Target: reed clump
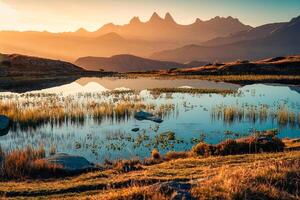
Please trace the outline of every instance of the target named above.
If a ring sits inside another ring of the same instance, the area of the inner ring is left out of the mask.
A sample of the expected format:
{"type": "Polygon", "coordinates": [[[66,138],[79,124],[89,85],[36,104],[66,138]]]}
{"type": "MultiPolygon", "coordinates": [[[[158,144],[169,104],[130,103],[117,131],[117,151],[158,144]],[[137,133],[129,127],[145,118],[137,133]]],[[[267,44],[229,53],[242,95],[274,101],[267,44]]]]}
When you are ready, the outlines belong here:
{"type": "MultiPolygon", "coordinates": [[[[300,121],[296,119],[296,113],[290,110],[284,106],[279,106],[278,110],[272,110],[266,105],[262,105],[258,106],[250,105],[235,106],[231,105],[218,105],[212,108],[211,115],[212,119],[222,120],[226,123],[230,124],[236,122],[240,122],[245,119],[251,122],[255,123],[259,120],[260,122],[264,122],[269,119],[273,121],[277,121],[280,126],[285,126],[289,125],[294,126],[298,123],[298,126],[300,121]]],[[[299,114],[298,117],[299,119],[299,114]]]]}
{"type": "Polygon", "coordinates": [[[283,151],[285,146],[281,139],[276,138],[277,131],[265,131],[263,132],[257,132],[252,136],[235,140],[230,139],[222,142],[216,145],[212,145],[201,142],[192,148],[191,152],[195,155],[206,156],[204,157],[213,156],[224,156],[228,155],[247,154],[265,152],[279,152],[283,151]]]}
{"type": "Polygon", "coordinates": [[[36,128],[45,124],[50,123],[53,125],[58,125],[66,122],[70,122],[74,124],[84,124],[86,119],[91,117],[95,121],[100,122],[104,119],[119,120],[125,120],[133,116],[135,112],[142,110],[156,112],[163,116],[169,115],[167,113],[173,111],[174,106],[166,104],[159,107],[152,103],[143,103],[139,98],[135,97],[130,98],[125,96],[118,98],[113,97],[109,101],[104,101],[102,96],[84,94],[77,96],[62,97],[53,95],[54,96],[32,95],[26,94],[21,97],[11,96],[0,99],[0,114],[5,115],[13,122],[11,126],[15,129],[22,128],[20,129],[36,128]]]}
{"type": "Polygon", "coordinates": [[[0,161],[0,177],[3,179],[17,179],[34,178],[51,176],[55,175],[58,171],[61,172],[63,168],[59,165],[46,163],[44,159],[46,155],[45,151],[44,146],[40,146],[39,148],[35,149],[29,146],[22,150],[17,149],[9,152],[1,152],[0,161]]]}

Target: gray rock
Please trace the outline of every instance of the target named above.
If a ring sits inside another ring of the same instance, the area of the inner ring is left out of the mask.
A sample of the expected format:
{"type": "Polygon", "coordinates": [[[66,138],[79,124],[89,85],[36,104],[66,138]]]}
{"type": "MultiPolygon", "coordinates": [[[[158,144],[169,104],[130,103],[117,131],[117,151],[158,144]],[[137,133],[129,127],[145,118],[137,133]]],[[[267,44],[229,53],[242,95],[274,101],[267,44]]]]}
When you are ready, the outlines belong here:
{"type": "Polygon", "coordinates": [[[9,129],[9,122],[10,122],[9,118],[3,115],[0,115],[0,136],[6,135],[8,133],[9,129]]]}
{"type": "Polygon", "coordinates": [[[81,171],[90,169],[94,169],[95,167],[93,163],[91,163],[86,159],[84,157],[71,155],[62,153],[61,153],[49,157],[44,159],[48,162],[47,163],[53,164],[57,164],[62,166],[65,170],[74,171],[81,171]]]}
{"type": "Polygon", "coordinates": [[[146,112],[142,111],[135,113],[134,117],[136,118],[134,119],[141,120],[149,120],[157,123],[161,123],[164,121],[158,116],[156,116],[151,113],[146,112]]]}
{"type": "Polygon", "coordinates": [[[141,129],[137,128],[133,128],[132,130],[133,132],[137,132],[141,129]]]}
{"type": "Polygon", "coordinates": [[[171,182],[158,183],[154,185],[153,184],[153,189],[157,192],[162,194],[167,197],[168,197],[172,200],[183,200],[181,199],[188,200],[194,200],[190,193],[191,188],[191,184],[189,183],[185,183],[173,181],[169,181],[171,182]]]}

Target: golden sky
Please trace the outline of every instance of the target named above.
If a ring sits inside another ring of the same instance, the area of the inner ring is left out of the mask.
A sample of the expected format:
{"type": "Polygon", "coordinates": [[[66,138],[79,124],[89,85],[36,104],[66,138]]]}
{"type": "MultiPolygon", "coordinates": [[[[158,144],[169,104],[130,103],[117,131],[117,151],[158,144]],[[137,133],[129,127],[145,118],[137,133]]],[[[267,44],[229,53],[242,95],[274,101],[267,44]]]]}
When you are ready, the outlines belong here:
{"type": "Polygon", "coordinates": [[[54,32],[73,31],[83,27],[91,31],[97,30],[104,24],[111,22],[118,24],[126,24],[134,16],[139,16],[142,21],[148,20],[154,11],[163,16],[166,12],[170,12],[178,23],[187,24],[194,22],[197,17],[203,20],[206,20],[216,16],[232,16],[240,19],[243,23],[255,26],[271,22],[288,21],[293,17],[300,15],[300,0],[294,0],[277,1],[271,0],[211,0],[0,0],[0,30],[37,30],[41,31],[45,30],[54,32]]]}

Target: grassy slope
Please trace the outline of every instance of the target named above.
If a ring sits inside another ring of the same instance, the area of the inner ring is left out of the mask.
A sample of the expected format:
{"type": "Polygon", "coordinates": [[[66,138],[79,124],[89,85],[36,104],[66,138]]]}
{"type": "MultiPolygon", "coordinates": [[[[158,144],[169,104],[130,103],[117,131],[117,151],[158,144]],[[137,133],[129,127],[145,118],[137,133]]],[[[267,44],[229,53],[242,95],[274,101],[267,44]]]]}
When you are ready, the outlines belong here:
{"type": "MultiPolygon", "coordinates": [[[[128,198],[140,193],[151,193],[150,185],[155,183],[173,180],[193,183],[193,187],[197,188],[197,183],[204,181],[213,180],[219,173],[224,171],[224,169],[228,169],[232,172],[242,169],[254,169],[264,170],[264,167],[272,163],[281,163],[288,160],[299,161],[300,155],[300,151],[294,151],[292,152],[278,153],[247,155],[229,156],[221,157],[199,158],[194,158],[180,159],[162,163],[157,165],[147,166],[143,166],[143,170],[134,171],[127,173],[119,173],[113,170],[109,170],[101,172],[92,172],[68,179],[39,181],[28,181],[18,182],[14,181],[6,182],[0,182],[0,191],[1,195],[15,198],[34,197],[38,197],[74,199],[76,198],[80,199],[88,195],[92,198],[97,199],[113,199],[128,198]]],[[[200,192],[196,190],[196,195],[200,192]]]]}

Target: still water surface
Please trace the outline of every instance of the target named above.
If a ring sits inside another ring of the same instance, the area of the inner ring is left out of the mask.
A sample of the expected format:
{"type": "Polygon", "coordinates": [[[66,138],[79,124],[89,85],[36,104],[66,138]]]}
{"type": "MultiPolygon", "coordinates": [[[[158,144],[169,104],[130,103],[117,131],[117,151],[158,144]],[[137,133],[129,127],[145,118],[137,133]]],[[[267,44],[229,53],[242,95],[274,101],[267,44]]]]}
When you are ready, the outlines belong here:
{"type": "MultiPolygon", "coordinates": [[[[279,107],[283,106],[298,117],[300,110],[300,87],[293,86],[256,84],[243,86],[233,84],[196,80],[177,79],[173,80],[161,80],[148,78],[134,79],[100,78],[82,78],[74,82],[60,86],[33,91],[27,93],[53,93],[59,96],[70,96],[82,102],[82,93],[97,93],[101,96],[101,92],[112,90],[123,90],[130,89],[139,91],[137,95],[146,103],[152,103],[156,105],[169,104],[174,105],[174,110],[164,116],[161,124],[149,121],[138,121],[132,116],[123,120],[102,119],[101,124],[90,118],[85,119],[84,123],[71,123],[67,122],[59,125],[45,124],[35,129],[22,130],[18,129],[12,130],[6,135],[0,137],[0,146],[6,150],[24,147],[28,145],[38,146],[43,143],[48,149],[55,144],[57,151],[83,156],[93,162],[101,162],[105,159],[119,159],[137,157],[141,158],[149,157],[152,148],[157,148],[162,153],[172,150],[179,151],[188,150],[196,143],[202,139],[209,143],[217,143],[228,138],[241,137],[247,135],[254,130],[279,129],[279,137],[289,137],[294,138],[300,136],[299,123],[282,125],[270,117],[264,120],[257,119],[253,121],[245,117],[239,121],[225,122],[224,120],[212,117],[215,106],[227,106],[244,107],[255,106],[259,107],[263,105],[268,106],[269,110],[275,112],[279,107]],[[146,89],[182,87],[228,89],[237,89],[239,93],[230,95],[212,94],[187,94],[180,93],[153,95],[146,89]],[[175,133],[175,137],[170,140],[170,132],[175,133]],[[132,128],[139,128],[138,132],[133,132],[132,128]]],[[[22,94],[4,92],[0,94],[3,100],[9,96],[16,96],[20,99],[22,94]]],[[[111,97],[103,96],[99,101],[109,101],[111,97]]]]}

